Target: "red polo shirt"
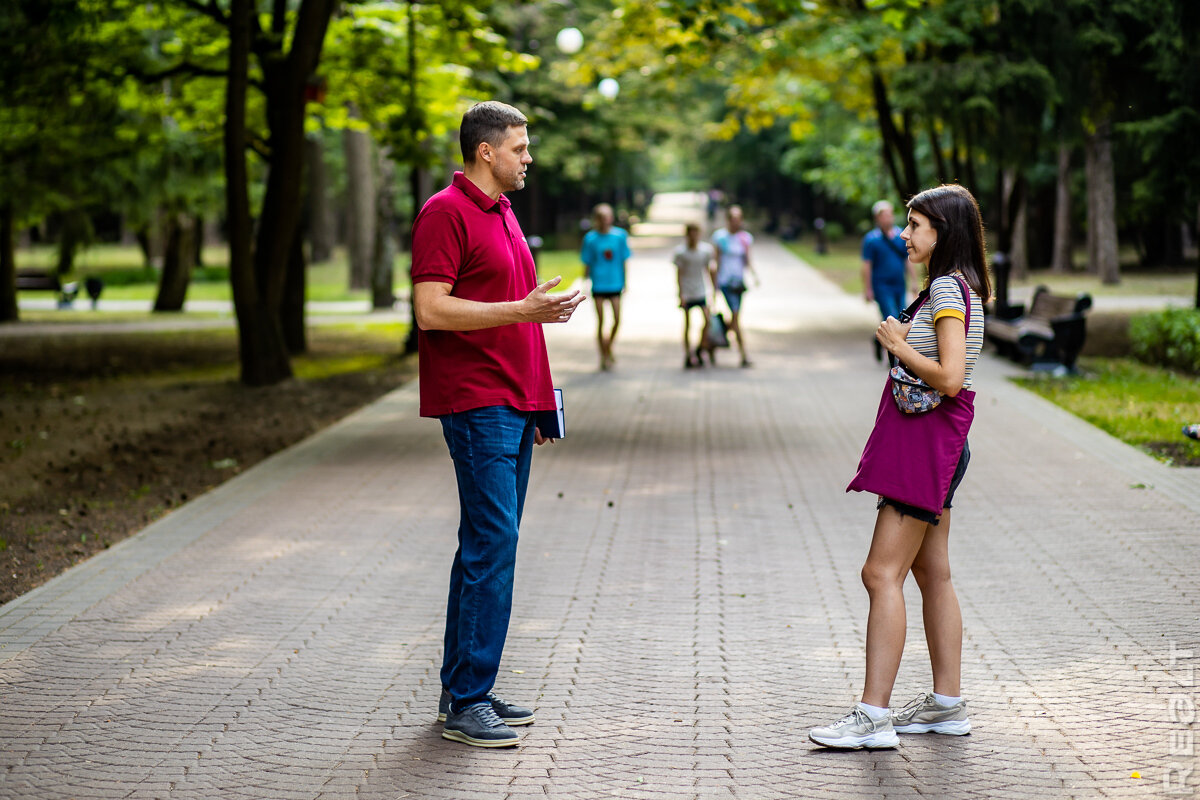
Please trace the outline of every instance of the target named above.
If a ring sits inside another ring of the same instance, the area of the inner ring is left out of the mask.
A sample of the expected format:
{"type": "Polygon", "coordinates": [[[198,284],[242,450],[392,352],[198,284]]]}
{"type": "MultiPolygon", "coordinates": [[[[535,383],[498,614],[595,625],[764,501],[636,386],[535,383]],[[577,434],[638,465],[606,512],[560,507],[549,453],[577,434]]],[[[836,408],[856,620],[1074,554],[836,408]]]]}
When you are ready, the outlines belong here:
{"type": "MultiPolygon", "coordinates": [[[[494,201],[461,173],[456,171],[451,185],[426,201],[413,226],[411,278],[414,285],[428,280],[452,284],[450,295],[474,301],[495,302],[523,300],[538,284],[532,255],[506,196],[494,201]]],[[[487,406],[508,405],[521,411],[553,410],[556,406],[541,323],[518,323],[475,331],[419,331],[420,415],[433,417],[487,406]]]]}

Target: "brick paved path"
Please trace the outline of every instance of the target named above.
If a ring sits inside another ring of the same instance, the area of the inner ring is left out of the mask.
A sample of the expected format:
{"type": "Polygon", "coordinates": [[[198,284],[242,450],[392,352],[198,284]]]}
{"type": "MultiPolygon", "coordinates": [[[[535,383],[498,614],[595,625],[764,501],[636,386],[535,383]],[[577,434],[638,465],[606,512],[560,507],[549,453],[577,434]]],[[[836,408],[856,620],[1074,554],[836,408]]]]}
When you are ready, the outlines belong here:
{"type": "MultiPolygon", "coordinates": [[[[849,708],[860,688],[867,597],[857,578],[874,518],[870,498],[843,493],[870,425],[883,376],[870,352],[871,308],[841,294],[774,243],[758,249],[764,284],[745,298],[756,368],[684,371],[666,251],[645,252],[634,263],[616,371],[596,373],[591,312],[548,331],[557,382],[565,388],[570,439],[537,451],[519,560],[516,610],[498,687],[506,697],[536,705],[538,718],[517,750],[481,751],[441,740],[434,720],[444,594],[457,511],[452,472],[437,423],[416,417],[416,387],[407,387],[197,500],[85,565],[0,610],[0,798],[456,798],[662,798],[666,800],[907,797],[1166,797],[1162,778],[1172,763],[1196,767],[1196,756],[1169,752],[1200,692],[1189,669],[1199,665],[1200,474],[1167,469],[1003,381],[1008,367],[989,360],[980,366],[973,460],[955,514],[953,562],[965,619],[964,688],[973,706],[971,737],[905,737],[896,751],[832,753],[811,746],[804,733],[849,708]]],[[[929,688],[917,592],[911,592],[909,643],[893,703],[929,688]]],[[[1200,776],[1191,775],[1184,796],[1195,796],[1200,776]]]]}

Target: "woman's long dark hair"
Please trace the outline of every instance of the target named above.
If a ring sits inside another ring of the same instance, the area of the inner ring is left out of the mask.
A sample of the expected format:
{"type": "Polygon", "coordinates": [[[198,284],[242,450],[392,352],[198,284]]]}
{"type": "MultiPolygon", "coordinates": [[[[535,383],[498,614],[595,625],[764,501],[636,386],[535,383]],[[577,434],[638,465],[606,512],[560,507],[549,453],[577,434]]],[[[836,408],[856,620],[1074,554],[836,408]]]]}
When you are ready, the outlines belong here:
{"type": "Polygon", "coordinates": [[[961,270],[970,288],[985,302],[991,300],[991,286],[987,268],[982,219],[976,200],[968,190],[958,184],[944,184],[918,193],[907,203],[907,207],[926,216],[938,234],[936,246],[930,256],[926,288],[937,278],[961,270]]]}

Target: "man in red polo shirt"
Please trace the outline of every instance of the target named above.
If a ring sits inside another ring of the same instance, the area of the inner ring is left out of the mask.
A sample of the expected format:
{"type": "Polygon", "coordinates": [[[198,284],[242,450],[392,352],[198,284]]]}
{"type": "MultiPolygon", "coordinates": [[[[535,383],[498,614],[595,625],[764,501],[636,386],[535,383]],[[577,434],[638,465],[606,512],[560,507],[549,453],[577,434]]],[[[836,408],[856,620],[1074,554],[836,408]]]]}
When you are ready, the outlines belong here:
{"type": "Polygon", "coordinates": [[[548,294],[561,278],[538,285],[533,257],[504,193],[523,188],[530,157],[526,116],[507,104],[485,101],[465,113],[459,132],[465,169],[424,205],[414,224],[412,270],[414,311],[419,329],[420,415],[439,418],[456,472],[460,502],[459,546],[451,570],[439,706],[444,738],[480,747],[512,747],[519,739],[510,726],[533,723],[533,711],[505,703],[493,693],[510,617],[517,541],[534,444],[546,442],[535,426],[534,413],[556,409],[542,324],[568,321],[583,298],[578,292],[548,294]]]}

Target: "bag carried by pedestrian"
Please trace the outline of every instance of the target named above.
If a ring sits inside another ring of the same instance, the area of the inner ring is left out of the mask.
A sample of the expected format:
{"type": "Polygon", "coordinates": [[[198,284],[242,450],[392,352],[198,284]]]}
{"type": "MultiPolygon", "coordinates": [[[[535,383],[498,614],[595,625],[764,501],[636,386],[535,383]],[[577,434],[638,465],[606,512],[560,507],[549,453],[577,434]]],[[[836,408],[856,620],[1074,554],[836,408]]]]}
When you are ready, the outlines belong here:
{"type": "MultiPolygon", "coordinates": [[[[902,410],[893,378],[889,372],[878,407],[875,425],[864,448],[856,474],[845,490],[869,492],[940,515],[974,416],[974,391],[962,388],[955,397],[940,395],[939,401],[917,413],[902,410]]],[[[963,282],[965,309],[964,329],[970,330],[970,299],[963,282]]]]}
{"type": "Polygon", "coordinates": [[[710,315],[710,321],[707,338],[707,346],[714,347],[726,348],[730,347],[727,325],[723,313],[715,312],[710,315]]]}

